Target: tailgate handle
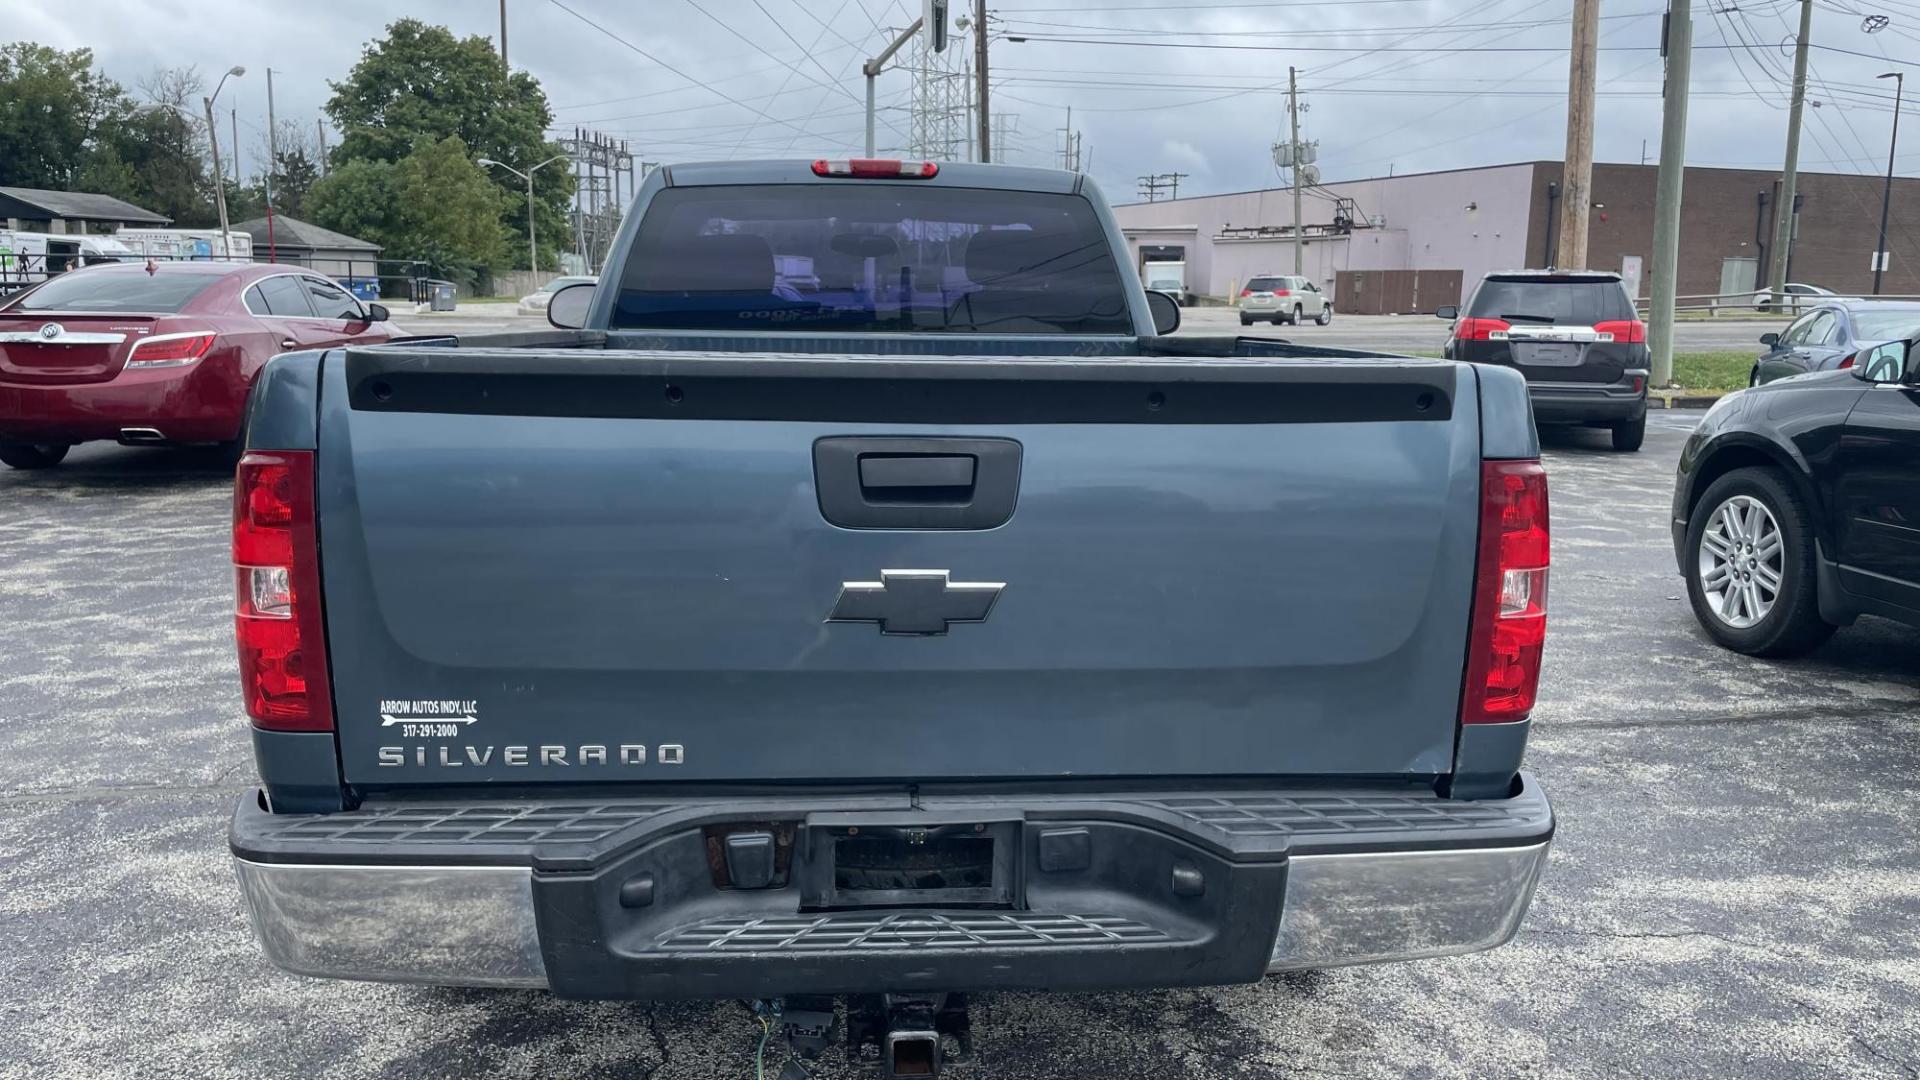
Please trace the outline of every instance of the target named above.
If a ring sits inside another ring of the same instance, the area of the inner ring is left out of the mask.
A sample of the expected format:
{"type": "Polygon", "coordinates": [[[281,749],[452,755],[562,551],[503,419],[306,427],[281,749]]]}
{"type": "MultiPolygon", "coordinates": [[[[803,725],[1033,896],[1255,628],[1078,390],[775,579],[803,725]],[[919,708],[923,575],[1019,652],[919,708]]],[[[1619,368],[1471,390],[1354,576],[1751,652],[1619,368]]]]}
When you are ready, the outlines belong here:
{"type": "Polygon", "coordinates": [[[1014,440],[949,437],[905,438],[831,437],[817,440],[813,448],[816,490],[822,515],[829,523],[845,528],[892,529],[992,529],[1008,522],[1018,499],[1022,446],[1014,440]]]}
{"type": "Polygon", "coordinates": [[[922,502],[926,501],[969,502],[976,475],[976,459],[969,455],[928,455],[864,454],[859,457],[860,486],[868,502],[922,502]]]}

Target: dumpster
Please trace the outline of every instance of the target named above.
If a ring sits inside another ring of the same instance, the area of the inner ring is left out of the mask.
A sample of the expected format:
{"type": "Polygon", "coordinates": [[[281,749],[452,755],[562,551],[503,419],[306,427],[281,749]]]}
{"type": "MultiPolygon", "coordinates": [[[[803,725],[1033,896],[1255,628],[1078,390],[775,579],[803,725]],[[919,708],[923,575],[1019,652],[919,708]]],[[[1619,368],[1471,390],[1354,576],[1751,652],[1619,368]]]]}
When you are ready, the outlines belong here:
{"type": "Polygon", "coordinates": [[[341,278],[341,284],[346,287],[351,294],[363,301],[371,302],[380,300],[380,284],[378,278],[368,277],[341,278]]]}
{"type": "Polygon", "coordinates": [[[438,312],[442,311],[451,312],[456,310],[457,300],[455,284],[449,281],[430,279],[426,283],[430,311],[438,312]]]}

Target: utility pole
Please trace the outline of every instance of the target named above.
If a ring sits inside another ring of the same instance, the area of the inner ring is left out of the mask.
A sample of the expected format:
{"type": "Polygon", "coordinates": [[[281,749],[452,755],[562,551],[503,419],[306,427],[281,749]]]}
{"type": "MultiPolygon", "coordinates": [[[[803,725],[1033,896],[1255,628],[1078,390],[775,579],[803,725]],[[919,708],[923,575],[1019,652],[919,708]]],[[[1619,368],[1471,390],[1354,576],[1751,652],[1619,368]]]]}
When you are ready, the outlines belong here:
{"type": "Polygon", "coordinates": [[[965,148],[967,161],[977,160],[977,152],[976,145],[977,131],[974,119],[975,96],[972,90],[972,78],[971,59],[967,58],[964,65],[963,96],[965,100],[964,109],[965,148]]]}
{"type": "Polygon", "coordinates": [[[316,127],[320,174],[324,177],[328,171],[328,155],[324,122],[316,117],[316,127]]]}
{"type": "Polygon", "coordinates": [[[1177,199],[1178,181],[1189,174],[1174,173],[1152,174],[1138,177],[1138,192],[1146,197],[1149,202],[1156,202],[1162,190],[1170,190],[1170,198],[1177,199]]]}
{"type": "Polygon", "coordinates": [[[1663,49],[1666,55],[1662,135],[1657,180],[1649,321],[1652,384],[1660,387],[1671,383],[1673,375],[1673,330],[1678,282],[1678,258],[1690,75],[1691,27],[1690,0],[1671,0],[1663,49]]]}
{"type": "Polygon", "coordinates": [[[1592,162],[1599,0],[1575,0],[1572,19],[1566,149],[1563,168],[1564,197],[1561,204],[1560,245],[1556,260],[1558,266],[1567,269],[1586,269],[1588,245],[1588,223],[1592,200],[1592,162]]]}
{"type": "Polygon", "coordinates": [[[1890,253],[1887,246],[1887,235],[1891,193],[1897,149],[1898,125],[1903,94],[1904,72],[1890,72],[1878,76],[1879,79],[1892,78],[1896,79],[1896,102],[1893,117],[1888,167],[1883,195],[1883,203],[1878,242],[1875,249],[1873,295],[1880,295],[1883,275],[1888,268],[1890,253]]]}
{"type": "Polygon", "coordinates": [[[984,163],[992,161],[992,147],[989,102],[989,73],[988,56],[989,30],[987,20],[987,0],[976,0],[974,16],[976,85],[979,160],[984,163]]]}
{"type": "Polygon", "coordinates": [[[1288,103],[1290,126],[1290,142],[1292,149],[1292,223],[1294,274],[1298,276],[1304,274],[1302,203],[1301,181],[1302,177],[1302,156],[1299,136],[1296,69],[1290,65],[1288,84],[1288,103]]]}
{"type": "MultiPolygon", "coordinates": [[[[278,162],[277,147],[277,128],[275,114],[273,91],[273,70],[269,67],[266,72],[268,126],[269,160],[266,172],[270,178],[277,169],[278,162]]],[[[237,157],[237,142],[235,152],[237,157]]]]}
{"type": "Polygon", "coordinates": [[[508,60],[507,13],[507,5],[506,0],[500,0],[499,5],[500,37],[500,56],[503,68],[510,71],[508,60]]]}
{"type": "Polygon", "coordinates": [[[231,145],[233,149],[233,178],[236,189],[241,183],[241,166],[238,148],[237,106],[230,110],[230,127],[232,138],[231,145]]]}
{"type": "Polygon", "coordinates": [[[1772,305],[1777,311],[1783,303],[1793,231],[1799,147],[1808,67],[1808,53],[1814,0],[1801,0],[1801,15],[1796,45],[1785,158],[1780,195],[1775,204],[1776,226],[1770,278],[1772,289],[1772,305]]]}

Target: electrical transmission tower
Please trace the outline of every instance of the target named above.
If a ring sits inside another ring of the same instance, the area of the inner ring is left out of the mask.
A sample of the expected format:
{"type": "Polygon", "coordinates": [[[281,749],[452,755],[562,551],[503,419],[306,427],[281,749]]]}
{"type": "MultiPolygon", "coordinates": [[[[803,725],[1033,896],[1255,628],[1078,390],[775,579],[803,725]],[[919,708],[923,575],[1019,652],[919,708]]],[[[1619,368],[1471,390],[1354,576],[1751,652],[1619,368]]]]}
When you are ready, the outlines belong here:
{"type": "Polygon", "coordinates": [[[1150,202],[1156,202],[1161,196],[1162,191],[1168,192],[1167,198],[1177,199],[1179,181],[1190,174],[1175,173],[1153,174],[1138,177],[1138,192],[1150,202]]]}
{"type": "Polygon", "coordinates": [[[1056,130],[1060,136],[1060,146],[1057,151],[1059,167],[1069,171],[1082,171],[1082,133],[1072,127],[1071,107],[1067,112],[1067,127],[1056,130]]]}
{"type": "Polygon", "coordinates": [[[993,144],[993,160],[1000,163],[1010,163],[1014,157],[1013,139],[1019,134],[1019,114],[997,109],[990,116],[993,144]]]}
{"type": "Polygon", "coordinates": [[[914,38],[906,66],[913,76],[910,98],[909,144],[905,156],[935,160],[966,161],[973,157],[970,125],[972,86],[969,68],[965,66],[964,49],[949,49],[938,54],[929,48],[927,34],[917,34],[914,38]]]}
{"type": "Polygon", "coordinates": [[[635,160],[625,140],[619,140],[577,126],[572,137],[558,141],[571,160],[576,182],[572,219],[576,248],[584,260],[586,270],[591,273],[600,266],[620,221],[636,190],[635,160]]]}

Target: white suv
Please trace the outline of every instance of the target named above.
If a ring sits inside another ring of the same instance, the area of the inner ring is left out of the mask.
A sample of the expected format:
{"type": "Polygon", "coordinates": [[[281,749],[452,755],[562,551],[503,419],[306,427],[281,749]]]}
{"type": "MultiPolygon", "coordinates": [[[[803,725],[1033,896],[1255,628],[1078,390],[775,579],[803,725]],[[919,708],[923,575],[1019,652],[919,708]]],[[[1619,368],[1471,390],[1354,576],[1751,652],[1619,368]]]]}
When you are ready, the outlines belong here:
{"type": "Polygon", "coordinates": [[[1320,326],[1331,323],[1334,312],[1332,301],[1309,278],[1292,275],[1256,275],[1249,280],[1239,295],[1240,319],[1242,326],[1251,325],[1256,319],[1266,319],[1276,324],[1297,324],[1309,317],[1320,326]]]}

